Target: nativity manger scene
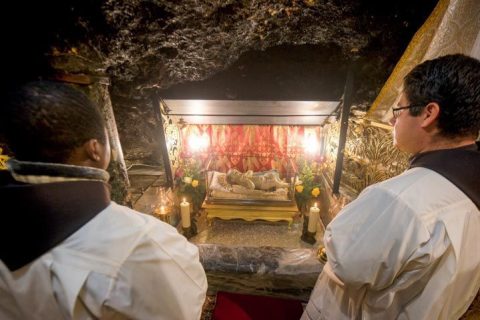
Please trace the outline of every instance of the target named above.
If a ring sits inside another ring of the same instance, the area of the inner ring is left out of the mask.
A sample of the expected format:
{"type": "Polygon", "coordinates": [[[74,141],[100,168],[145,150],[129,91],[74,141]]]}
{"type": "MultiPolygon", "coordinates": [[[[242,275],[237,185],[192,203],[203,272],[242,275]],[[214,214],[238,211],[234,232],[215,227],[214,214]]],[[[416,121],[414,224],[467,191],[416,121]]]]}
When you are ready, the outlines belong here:
{"type": "Polygon", "coordinates": [[[320,168],[326,164],[327,154],[327,120],[338,113],[340,101],[319,102],[315,101],[231,101],[167,100],[160,103],[166,135],[166,144],[175,188],[188,199],[192,199],[193,211],[204,210],[209,224],[216,218],[225,220],[240,219],[247,221],[262,220],[274,222],[285,221],[291,225],[295,217],[304,213],[309,203],[319,196],[321,185],[321,171],[316,172],[314,177],[310,169],[310,176],[302,176],[307,167],[320,168]],[[312,195],[312,178],[318,179],[317,188],[312,195]],[[202,194],[196,200],[191,196],[200,189],[202,194]],[[311,193],[306,197],[301,195],[304,190],[311,193]],[[310,184],[305,189],[304,182],[310,184]],[[196,105],[196,109],[188,107],[196,105]]]}

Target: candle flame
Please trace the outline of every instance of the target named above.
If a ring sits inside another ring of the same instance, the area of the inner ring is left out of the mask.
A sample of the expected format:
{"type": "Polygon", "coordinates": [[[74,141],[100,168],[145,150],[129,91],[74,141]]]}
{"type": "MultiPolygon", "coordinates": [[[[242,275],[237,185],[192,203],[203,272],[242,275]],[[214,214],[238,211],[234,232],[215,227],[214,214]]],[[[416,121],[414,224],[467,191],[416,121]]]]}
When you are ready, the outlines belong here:
{"type": "Polygon", "coordinates": [[[314,206],[316,209],[317,207],[317,203],[315,201],[314,206]]]}
{"type": "Polygon", "coordinates": [[[186,202],[186,198],[183,198],[183,202],[186,202]]]}

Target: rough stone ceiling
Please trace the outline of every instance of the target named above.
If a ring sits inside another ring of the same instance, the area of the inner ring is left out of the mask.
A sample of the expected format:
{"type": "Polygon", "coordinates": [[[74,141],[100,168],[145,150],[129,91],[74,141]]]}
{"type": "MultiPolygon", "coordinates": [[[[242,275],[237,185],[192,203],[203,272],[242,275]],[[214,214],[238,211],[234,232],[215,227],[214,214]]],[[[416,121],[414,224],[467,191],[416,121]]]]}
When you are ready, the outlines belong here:
{"type": "Polygon", "coordinates": [[[105,72],[118,82],[125,82],[141,87],[153,87],[166,88],[179,82],[203,80],[231,66],[244,52],[285,45],[296,46],[308,44],[326,48],[344,60],[369,55],[383,62],[388,59],[395,60],[405,47],[412,35],[429,14],[437,0],[370,1],[366,0],[301,0],[278,1],[256,0],[245,1],[221,0],[149,1],[133,0],[67,0],[63,1],[41,1],[29,4],[21,1],[15,2],[13,11],[3,10],[12,21],[12,13],[16,19],[14,23],[28,28],[17,35],[18,29],[12,32],[12,25],[4,21],[5,29],[17,45],[22,43],[25,50],[50,54],[58,68],[74,71],[105,72]],[[331,51],[336,46],[337,50],[331,51]]]}
{"type": "Polygon", "coordinates": [[[22,1],[11,2],[3,9],[2,32],[7,55],[6,74],[10,83],[51,72],[52,67],[60,72],[105,74],[112,79],[112,99],[127,159],[145,156],[150,145],[154,143],[151,110],[145,102],[146,93],[153,89],[159,89],[162,96],[228,99],[277,99],[288,100],[327,99],[341,94],[348,64],[355,60],[357,81],[354,103],[365,108],[371,103],[415,32],[433,10],[437,0],[393,0],[389,1],[357,0],[237,0],[186,0],[182,1],[130,0],[51,0],[30,2],[22,1]]]}

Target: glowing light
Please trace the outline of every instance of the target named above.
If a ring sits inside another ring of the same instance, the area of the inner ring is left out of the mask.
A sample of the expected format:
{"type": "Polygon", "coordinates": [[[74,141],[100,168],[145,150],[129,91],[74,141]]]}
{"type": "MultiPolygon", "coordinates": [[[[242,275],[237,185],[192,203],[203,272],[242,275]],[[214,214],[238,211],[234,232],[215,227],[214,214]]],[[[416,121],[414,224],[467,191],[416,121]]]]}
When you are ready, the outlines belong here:
{"type": "Polygon", "coordinates": [[[307,153],[314,154],[318,152],[319,150],[319,143],[315,135],[310,133],[305,135],[303,143],[304,147],[304,149],[307,153]]]}
{"type": "Polygon", "coordinates": [[[189,144],[190,150],[194,152],[207,149],[209,145],[209,139],[208,135],[204,133],[203,135],[199,136],[195,134],[191,134],[189,137],[189,144]]]}

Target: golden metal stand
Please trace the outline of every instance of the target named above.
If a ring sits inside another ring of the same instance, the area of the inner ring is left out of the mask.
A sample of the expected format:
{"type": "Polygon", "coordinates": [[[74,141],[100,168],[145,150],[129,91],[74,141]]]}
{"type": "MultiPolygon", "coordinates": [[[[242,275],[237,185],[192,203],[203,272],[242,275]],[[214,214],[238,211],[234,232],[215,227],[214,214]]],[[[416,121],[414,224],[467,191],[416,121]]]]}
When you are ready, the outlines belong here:
{"type": "Polygon", "coordinates": [[[240,205],[218,204],[209,204],[204,202],[202,206],[205,210],[208,223],[210,225],[213,218],[218,218],[226,220],[235,219],[242,219],[248,221],[260,220],[273,221],[288,221],[290,230],[294,214],[298,212],[297,206],[294,204],[291,206],[270,206],[240,205]]]}

